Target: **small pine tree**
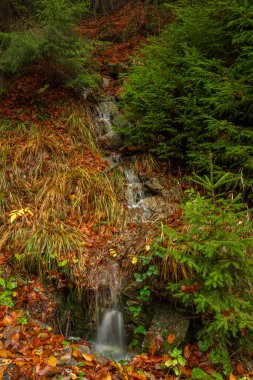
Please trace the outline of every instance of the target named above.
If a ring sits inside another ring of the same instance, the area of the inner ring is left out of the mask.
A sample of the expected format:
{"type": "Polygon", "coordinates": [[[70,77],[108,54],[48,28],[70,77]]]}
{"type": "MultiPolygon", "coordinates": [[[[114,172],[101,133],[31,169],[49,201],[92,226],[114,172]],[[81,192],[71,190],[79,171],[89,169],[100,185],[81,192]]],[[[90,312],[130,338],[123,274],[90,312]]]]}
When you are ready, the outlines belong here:
{"type": "Polygon", "coordinates": [[[185,227],[180,233],[169,228],[166,233],[168,244],[166,254],[189,269],[192,276],[177,283],[170,283],[168,287],[174,297],[179,298],[187,306],[193,306],[197,314],[202,317],[202,327],[198,334],[200,347],[204,350],[211,349],[211,359],[216,364],[221,362],[227,375],[232,371],[229,356],[232,349],[239,349],[243,352],[249,352],[253,349],[252,286],[251,281],[253,273],[253,240],[252,236],[253,226],[247,210],[244,205],[239,202],[239,197],[228,200],[215,193],[219,188],[229,181],[228,175],[216,178],[212,176],[203,178],[196,176],[195,181],[205,187],[207,191],[207,196],[193,193],[191,199],[183,206],[185,227]]]}

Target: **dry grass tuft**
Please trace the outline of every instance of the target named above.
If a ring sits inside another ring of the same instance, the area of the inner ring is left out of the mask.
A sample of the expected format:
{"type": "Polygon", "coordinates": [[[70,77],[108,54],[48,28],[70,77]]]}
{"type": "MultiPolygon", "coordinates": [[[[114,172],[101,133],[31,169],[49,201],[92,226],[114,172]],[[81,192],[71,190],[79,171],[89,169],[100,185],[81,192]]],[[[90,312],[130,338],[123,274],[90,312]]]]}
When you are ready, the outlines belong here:
{"type": "Polygon", "coordinates": [[[38,125],[16,125],[15,129],[6,124],[1,127],[2,135],[0,141],[0,248],[12,253],[19,269],[26,269],[39,274],[42,278],[48,277],[51,271],[62,271],[75,281],[74,271],[81,270],[80,263],[84,265],[87,252],[85,245],[86,235],[82,226],[88,220],[93,220],[97,223],[102,220],[109,226],[119,226],[124,224],[124,208],[117,198],[118,190],[117,180],[118,174],[104,170],[108,167],[101,158],[92,137],[92,126],[89,116],[84,115],[79,111],[75,110],[64,120],[38,125]],[[11,221],[10,214],[13,210],[27,210],[31,212],[18,215],[16,219],[11,221]],[[75,218],[75,225],[69,223],[71,218],[75,218]]]}

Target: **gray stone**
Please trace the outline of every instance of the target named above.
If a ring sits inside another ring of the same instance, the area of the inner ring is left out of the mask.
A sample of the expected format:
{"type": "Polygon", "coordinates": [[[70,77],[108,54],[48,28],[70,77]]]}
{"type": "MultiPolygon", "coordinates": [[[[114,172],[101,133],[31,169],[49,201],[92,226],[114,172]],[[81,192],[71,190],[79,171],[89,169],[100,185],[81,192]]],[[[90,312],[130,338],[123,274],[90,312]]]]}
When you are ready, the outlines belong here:
{"type": "Polygon", "coordinates": [[[123,143],[122,139],[115,131],[111,131],[107,133],[99,138],[98,141],[101,146],[102,147],[106,149],[116,149],[121,147],[123,143]]]}
{"type": "Polygon", "coordinates": [[[108,359],[99,354],[95,351],[91,350],[91,354],[98,364],[102,365],[102,366],[106,365],[107,362],[108,364],[108,359]]]}
{"type": "Polygon", "coordinates": [[[164,186],[161,183],[159,179],[155,177],[151,177],[148,181],[145,182],[145,184],[150,190],[154,192],[159,193],[163,190],[164,190],[164,186]]]}
{"type": "Polygon", "coordinates": [[[157,308],[149,329],[144,340],[143,345],[144,350],[148,350],[151,345],[155,343],[157,348],[160,353],[166,353],[171,351],[175,348],[180,346],[184,342],[189,326],[189,320],[185,314],[177,312],[165,304],[164,306],[158,306],[157,308]]]}
{"type": "Polygon", "coordinates": [[[174,210],[174,207],[162,197],[160,196],[151,196],[153,197],[148,197],[144,199],[139,202],[141,205],[143,209],[147,209],[150,210],[151,214],[152,214],[158,217],[165,217],[169,214],[172,214],[174,210]]]}
{"type": "Polygon", "coordinates": [[[72,357],[71,353],[67,353],[60,357],[60,358],[58,362],[58,365],[75,366],[77,365],[77,361],[72,357]]]}
{"type": "Polygon", "coordinates": [[[78,351],[82,353],[90,355],[91,354],[91,350],[88,346],[84,345],[78,345],[78,351]]]}
{"type": "Polygon", "coordinates": [[[110,80],[108,78],[104,77],[102,79],[102,87],[104,88],[108,88],[110,85],[110,80]]]}

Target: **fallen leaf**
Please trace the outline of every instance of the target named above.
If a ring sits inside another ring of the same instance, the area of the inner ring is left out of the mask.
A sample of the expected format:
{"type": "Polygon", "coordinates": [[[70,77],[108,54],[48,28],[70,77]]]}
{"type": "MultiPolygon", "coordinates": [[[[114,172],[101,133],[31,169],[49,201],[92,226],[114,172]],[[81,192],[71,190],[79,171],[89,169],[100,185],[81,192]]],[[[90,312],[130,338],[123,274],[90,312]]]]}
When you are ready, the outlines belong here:
{"type": "Polygon", "coordinates": [[[195,283],[196,284],[191,285],[188,287],[185,285],[181,285],[181,290],[186,293],[193,293],[198,290],[199,286],[199,285],[195,283]]]}
{"type": "Polygon", "coordinates": [[[237,380],[237,378],[232,372],[229,376],[229,380],[237,380]]]}
{"type": "Polygon", "coordinates": [[[88,362],[94,361],[94,357],[90,355],[82,353],[83,358],[87,361],[90,361],[88,362]]]}
{"type": "Polygon", "coordinates": [[[146,375],[142,373],[132,372],[131,375],[134,379],[141,380],[146,380],[146,375]]]}
{"type": "Polygon", "coordinates": [[[190,346],[188,345],[186,345],[184,349],[184,357],[185,359],[189,359],[191,355],[190,346]]]}
{"type": "Polygon", "coordinates": [[[148,351],[149,355],[154,356],[156,352],[158,347],[157,348],[157,344],[155,340],[149,347],[149,350],[148,351]]]}
{"type": "Polygon", "coordinates": [[[138,258],[135,256],[134,256],[131,261],[131,263],[135,265],[138,261],[138,258]]]}
{"type": "Polygon", "coordinates": [[[3,318],[2,323],[4,325],[12,325],[13,323],[14,322],[12,317],[7,315],[3,318]]]}
{"type": "Polygon", "coordinates": [[[241,364],[238,364],[236,367],[236,369],[239,375],[244,375],[245,373],[246,372],[241,364]]]}
{"type": "Polygon", "coordinates": [[[176,334],[169,334],[167,338],[167,342],[170,344],[173,344],[176,338],[176,334]]]}
{"type": "Polygon", "coordinates": [[[0,356],[1,360],[3,358],[11,358],[16,356],[9,351],[7,350],[1,350],[0,352],[0,356]]]}
{"type": "Polygon", "coordinates": [[[58,361],[54,356],[50,356],[48,360],[48,365],[52,367],[56,367],[56,366],[58,362],[58,361]]]}

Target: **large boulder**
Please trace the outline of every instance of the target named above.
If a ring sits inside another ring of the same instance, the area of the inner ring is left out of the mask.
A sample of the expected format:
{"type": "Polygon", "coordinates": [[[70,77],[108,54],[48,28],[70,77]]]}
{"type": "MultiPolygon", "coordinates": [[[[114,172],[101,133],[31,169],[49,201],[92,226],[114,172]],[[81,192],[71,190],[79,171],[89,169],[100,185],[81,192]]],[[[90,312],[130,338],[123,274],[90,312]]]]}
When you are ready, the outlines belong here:
{"type": "Polygon", "coordinates": [[[180,184],[178,180],[173,178],[168,182],[164,183],[163,182],[160,178],[156,177],[150,177],[145,183],[146,188],[147,188],[152,192],[160,195],[167,200],[171,201],[175,201],[177,202],[181,200],[182,196],[182,190],[180,184]]]}
{"type": "Polygon", "coordinates": [[[162,353],[166,353],[171,351],[175,348],[179,348],[185,340],[188,331],[189,325],[189,320],[186,315],[178,312],[166,305],[162,306],[157,306],[156,311],[151,323],[150,327],[147,332],[143,345],[144,350],[154,353],[157,352],[162,353]]]}
{"type": "Polygon", "coordinates": [[[175,208],[174,207],[174,206],[167,201],[161,196],[152,196],[144,199],[139,202],[140,206],[144,209],[143,210],[149,211],[149,212],[151,216],[160,217],[162,218],[173,213],[175,208]]]}

